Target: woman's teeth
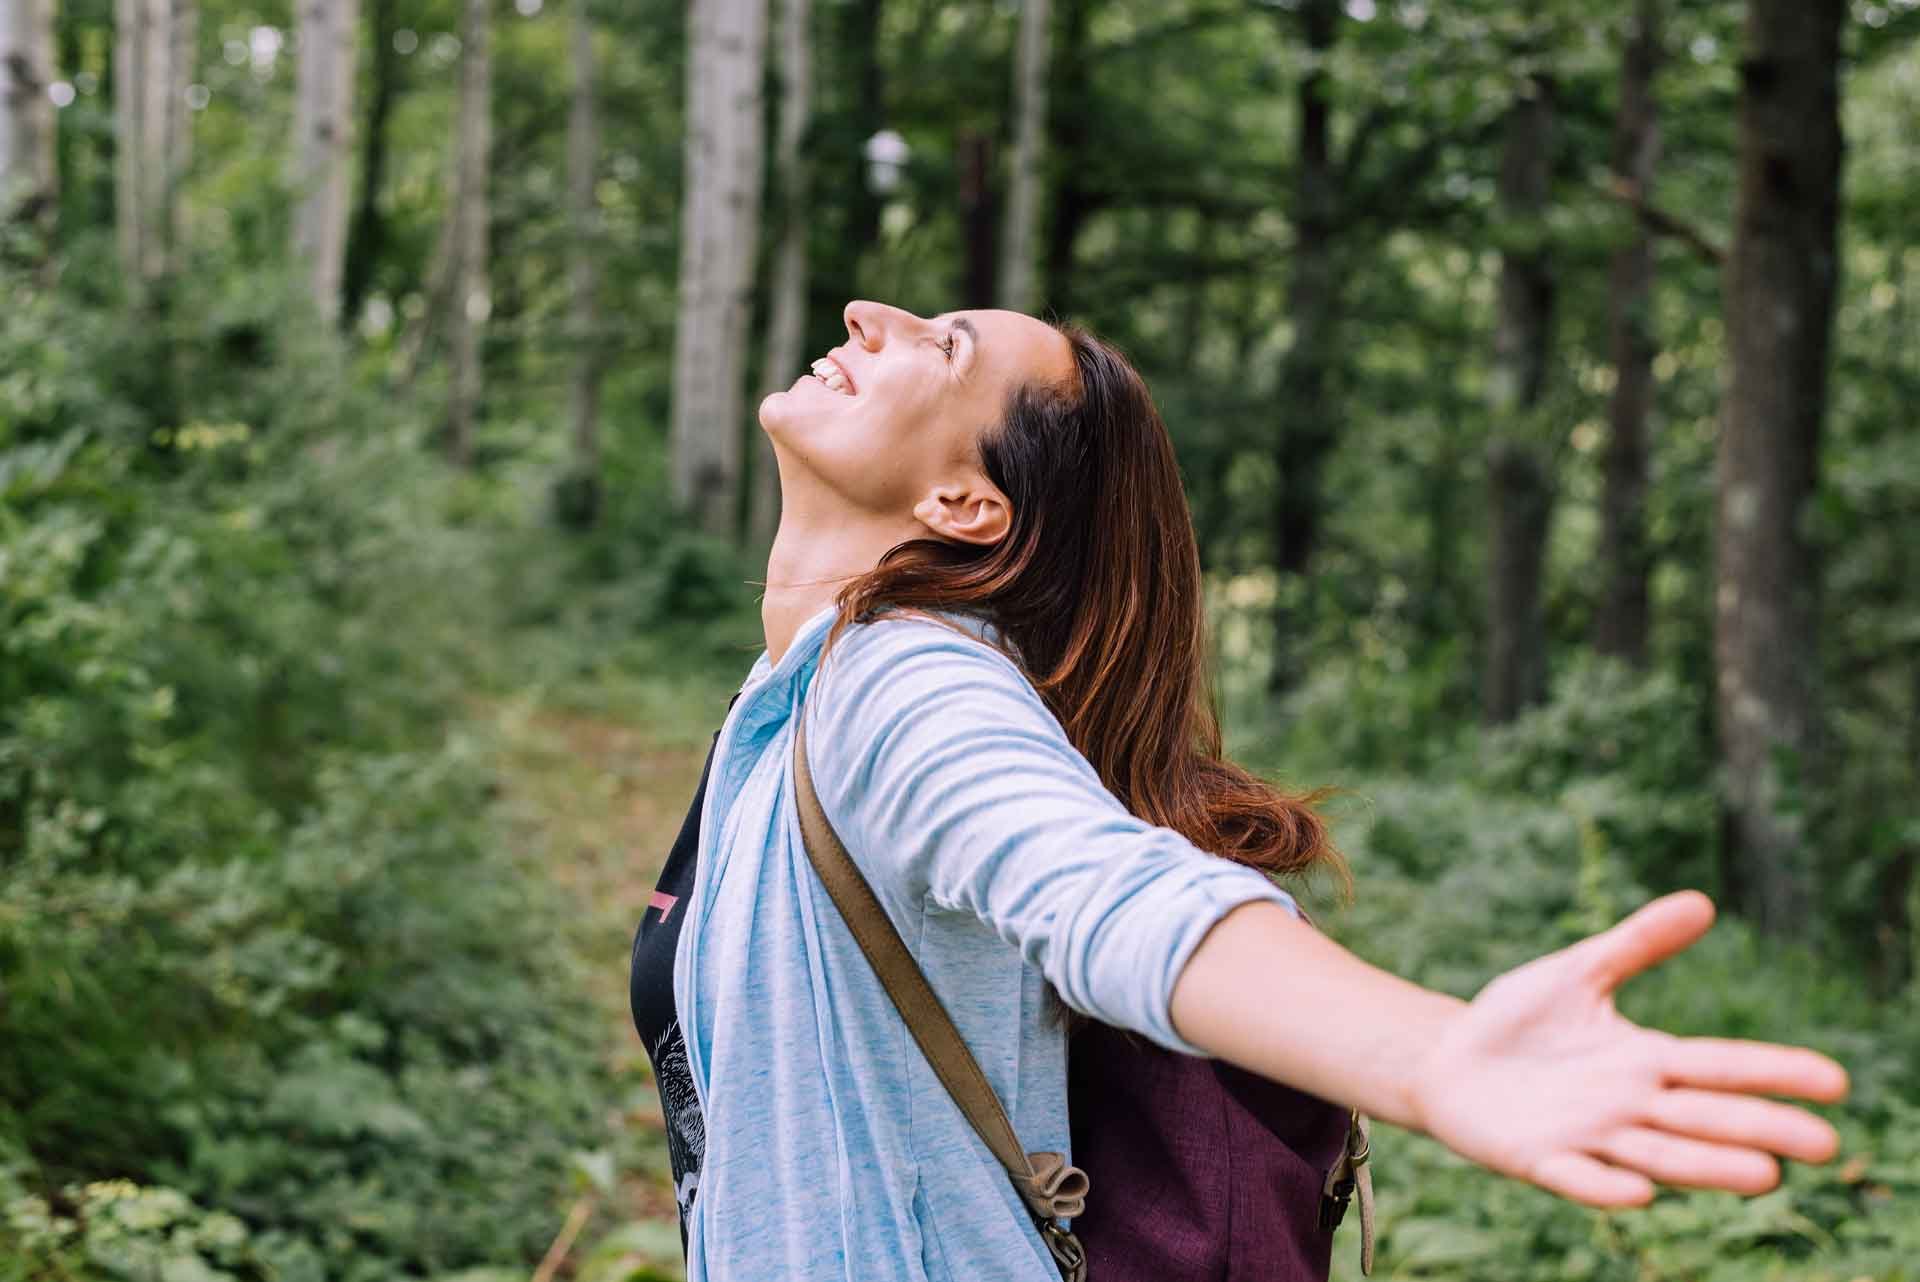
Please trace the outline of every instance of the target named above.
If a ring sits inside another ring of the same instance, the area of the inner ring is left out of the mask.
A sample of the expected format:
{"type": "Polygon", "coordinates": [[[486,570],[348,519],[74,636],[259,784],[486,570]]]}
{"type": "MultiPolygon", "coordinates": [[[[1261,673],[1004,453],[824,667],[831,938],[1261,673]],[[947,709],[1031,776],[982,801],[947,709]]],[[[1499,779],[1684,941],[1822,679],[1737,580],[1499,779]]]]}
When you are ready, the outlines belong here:
{"type": "Polygon", "coordinates": [[[852,395],[852,390],[845,374],[831,361],[824,357],[815,361],[811,368],[812,374],[829,388],[843,394],[852,395]]]}

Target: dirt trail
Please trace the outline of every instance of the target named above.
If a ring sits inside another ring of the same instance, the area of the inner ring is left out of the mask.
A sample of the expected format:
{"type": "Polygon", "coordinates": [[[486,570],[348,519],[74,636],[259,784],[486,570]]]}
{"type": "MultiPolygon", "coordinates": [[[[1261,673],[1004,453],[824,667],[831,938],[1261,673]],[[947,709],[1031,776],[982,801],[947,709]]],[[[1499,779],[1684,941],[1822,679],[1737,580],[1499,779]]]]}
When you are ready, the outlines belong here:
{"type": "Polygon", "coordinates": [[[604,1012],[606,1052],[622,1091],[610,1120],[612,1147],[638,1159],[638,1168],[622,1171],[620,1216],[671,1223],[676,1218],[670,1180],[666,1178],[664,1129],[647,1059],[629,1021],[627,989],[628,956],[633,933],[699,781],[705,745],[666,745],[636,726],[604,716],[523,706],[497,706],[490,712],[502,746],[507,812],[521,848],[542,865],[538,872],[575,892],[584,910],[579,939],[595,1004],[604,1012]]]}

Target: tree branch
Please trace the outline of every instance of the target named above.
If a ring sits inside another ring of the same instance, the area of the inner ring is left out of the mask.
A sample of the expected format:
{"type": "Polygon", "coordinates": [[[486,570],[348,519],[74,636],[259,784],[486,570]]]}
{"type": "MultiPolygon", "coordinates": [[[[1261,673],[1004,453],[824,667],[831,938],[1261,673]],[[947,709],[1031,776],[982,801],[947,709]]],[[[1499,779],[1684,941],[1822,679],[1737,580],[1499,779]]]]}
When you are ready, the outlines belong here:
{"type": "Polygon", "coordinates": [[[1603,193],[1634,210],[1644,226],[1652,232],[1680,241],[1704,260],[1717,268],[1725,266],[1726,250],[1705,233],[1649,200],[1635,182],[1618,175],[1612,175],[1608,182],[1600,185],[1603,193]]]}

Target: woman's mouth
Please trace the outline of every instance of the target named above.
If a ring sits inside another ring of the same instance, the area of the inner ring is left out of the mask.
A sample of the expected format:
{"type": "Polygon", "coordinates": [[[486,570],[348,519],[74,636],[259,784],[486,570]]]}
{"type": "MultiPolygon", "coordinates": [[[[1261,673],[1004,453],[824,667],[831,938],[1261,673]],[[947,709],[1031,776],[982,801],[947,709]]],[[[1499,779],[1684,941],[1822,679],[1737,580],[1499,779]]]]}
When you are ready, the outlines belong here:
{"type": "Polygon", "coordinates": [[[837,361],[830,356],[825,356],[814,360],[810,373],[830,389],[845,395],[851,396],[855,394],[855,388],[850,377],[837,361]]]}

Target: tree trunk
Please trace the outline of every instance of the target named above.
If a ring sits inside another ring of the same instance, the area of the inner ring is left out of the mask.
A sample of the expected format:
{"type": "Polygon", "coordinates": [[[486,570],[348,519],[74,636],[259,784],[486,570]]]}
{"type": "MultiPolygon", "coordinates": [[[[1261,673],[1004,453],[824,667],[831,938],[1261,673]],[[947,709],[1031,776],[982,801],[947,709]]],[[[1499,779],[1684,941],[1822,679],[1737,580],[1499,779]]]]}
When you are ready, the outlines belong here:
{"type": "Polygon", "coordinates": [[[1555,285],[1543,237],[1550,178],[1554,121],[1553,86],[1544,76],[1534,75],[1509,110],[1499,184],[1500,205],[1512,239],[1502,258],[1491,387],[1492,432],[1487,453],[1489,528],[1486,673],[1482,698],[1484,720],[1503,724],[1545,694],[1546,652],[1542,591],[1545,545],[1553,504],[1551,464],[1535,414],[1547,388],[1555,285]]]}
{"type": "Polygon", "coordinates": [[[292,249],[296,271],[301,274],[314,310],[329,326],[338,319],[346,240],[359,0],[299,0],[297,10],[297,50],[291,183],[294,203],[292,249]]]}
{"type": "Polygon", "coordinates": [[[138,291],[169,275],[175,269],[185,228],[177,194],[190,157],[189,110],[186,99],[197,34],[197,10],[194,0],[117,0],[115,33],[116,231],[122,265],[138,291]]]}
{"type": "Polygon", "coordinates": [[[53,25],[51,0],[7,0],[0,7],[0,221],[20,219],[51,227],[58,190],[55,109],[47,91],[53,76],[53,25]]]}
{"type": "Polygon", "coordinates": [[[599,263],[603,242],[597,190],[599,139],[593,21],[589,0],[574,0],[570,16],[570,53],[573,81],[568,128],[567,171],[568,175],[570,323],[573,365],[570,379],[571,463],[555,494],[555,511],[562,523],[578,529],[590,528],[598,519],[602,490],[599,429],[602,364],[599,263]]]}
{"type": "MultiPolygon", "coordinates": [[[[1340,190],[1332,152],[1331,85],[1325,62],[1337,42],[1342,13],[1338,0],[1311,0],[1300,13],[1305,44],[1313,63],[1297,89],[1297,140],[1291,215],[1294,235],[1286,304],[1293,339],[1280,369],[1277,406],[1280,419],[1276,455],[1278,490],[1272,534],[1274,564],[1283,579],[1304,580],[1318,538],[1323,505],[1321,492],[1324,463],[1339,433],[1338,408],[1331,390],[1339,354],[1340,286],[1336,261],[1340,190]]],[[[1294,687],[1302,674],[1301,642],[1307,619],[1294,608],[1299,597],[1285,582],[1278,596],[1269,689],[1278,692],[1294,687]]]]}
{"type": "Polygon", "coordinates": [[[1095,209],[1096,197],[1086,186],[1084,154],[1094,113],[1088,69],[1087,34],[1093,0],[1061,0],[1063,12],[1050,93],[1049,148],[1057,180],[1052,196],[1044,261],[1046,283],[1044,303],[1057,314],[1069,316],[1076,300],[1073,288],[1074,254],[1081,229],[1095,209]]]}
{"type": "Polygon", "coordinates": [[[1837,75],[1843,0],[1749,0],[1743,54],[1735,233],[1724,282],[1729,363],[1717,462],[1715,641],[1717,731],[1725,785],[1722,856],[1728,897],[1772,934],[1799,932],[1809,919],[1813,862],[1799,821],[1780,810],[1810,762],[1817,732],[1816,618],[1820,564],[1802,529],[1815,490],[1837,273],[1837,217],[1842,145],[1837,75]]]}
{"type": "Polygon", "coordinates": [[[974,129],[963,130],[957,141],[959,168],[960,213],[964,251],[960,298],[962,307],[973,309],[995,307],[998,272],[998,203],[994,186],[993,137],[974,129]]]}
{"type": "Polygon", "coordinates": [[[465,0],[461,29],[461,67],[457,107],[455,176],[449,213],[451,289],[448,310],[451,380],[446,436],[447,457],[458,466],[468,466],[472,460],[474,423],[483,391],[481,336],[491,309],[489,278],[489,169],[491,145],[491,0],[465,0]]]}
{"type": "MultiPolygon", "coordinates": [[[[778,65],[782,94],[774,165],[780,192],[779,243],[776,252],[762,382],[763,396],[785,390],[801,372],[808,287],[807,235],[809,174],[803,145],[810,125],[812,89],[809,0],[783,0],[778,38],[778,65]]],[[[749,529],[756,547],[771,546],[779,522],[780,488],[776,459],[765,434],[756,432],[755,469],[749,529]]]]}
{"type": "Polygon", "coordinates": [[[1023,0],[1015,72],[1015,142],[1008,198],[1002,229],[1003,243],[1000,259],[999,305],[1012,311],[1031,312],[1036,304],[1036,248],[1043,170],[1043,158],[1047,121],[1047,80],[1049,68],[1050,0],[1023,0]]]}
{"type": "Polygon", "coordinates": [[[676,334],[671,442],[673,501],[709,533],[730,537],[736,534],[744,437],[744,362],[760,200],[762,84],[767,0],[703,0],[690,7],[684,193],[681,224],[680,309],[676,334]]]}
{"type": "MultiPolygon", "coordinates": [[[[1609,275],[1609,354],[1615,373],[1601,507],[1600,566],[1604,581],[1593,630],[1596,649],[1643,667],[1647,661],[1649,623],[1648,581],[1651,570],[1645,512],[1648,460],[1648,422],[1654,402],[1653,362],[1657,349],[1652,329],[1653,231],[1638,219],[1631,240],[1614,253],[1609,275]]],[[[1651,196],[1660,143],[1653,83],[1661,60],[1661,0],[1639,0],[1622,64],[1619,109],[1613,143],[1612,168],[1616,179],[1644,199],[1651,196]]]]}
{"type": "Polygon", "coordinates": [[[398,31],[397,0],[371,0],[371,91],[361,139],[357,204],[351,221],[341,284],[341,316],[343,328],[353,326],[371,290],[375,267],[385,247],[386,225],[379,206],[388,154],[388,124],[400,89],[403,72],[402,61],[393,41],[398,31]]]}

